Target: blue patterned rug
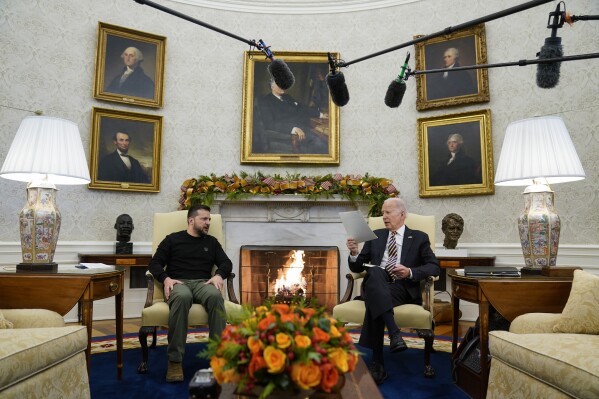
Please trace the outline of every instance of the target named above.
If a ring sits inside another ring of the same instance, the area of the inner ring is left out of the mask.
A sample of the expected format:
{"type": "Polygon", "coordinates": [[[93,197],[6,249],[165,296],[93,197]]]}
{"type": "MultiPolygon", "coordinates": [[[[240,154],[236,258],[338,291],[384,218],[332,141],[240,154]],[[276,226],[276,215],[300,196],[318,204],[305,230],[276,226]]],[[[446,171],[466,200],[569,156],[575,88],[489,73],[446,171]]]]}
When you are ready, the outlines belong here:
{"type": "MultiPolygon", "coordinates": [[[[196,356],[203,350],[205,342],[187,343],[184,364],[185,382],[172,384],[165,382],[166,366],[166,345],[160,345],[155,349],[149,349],[148,374],[138,374],[137,369],[142,357],[141,350],[138,346],[136,333],[125,337],[125,349],[123,355],[123,379],[118,382],[116,372],[116,353],[114,349],[114,337],[104,337],[94,340],[94,353],[91,359],[90,385],[93,399],[148,399],[187,398],[189,381],[197,369],[208,368],[208,362],[196,356]]],[[[423,353],[418,347],[417,339],[408,335],[406,339],[410,348],[403,353],[391,354],[386,347],[385,364],[390,377],[379,387],[384,399],[409,398],[441,398],[454,399],[469,398],[453,384],[451,377],[451,354],[438,350],[431,355],[431,362],[436,371],[436,376],[432,379],[425,379],[423,375],[424,366],[423,353]]],[[[198,338],[204,333],[201,329],[191,332],[191,340],[203,340],[198,338]]],[[[446,347],[450,338],[437,336],[440,347],[446,347]]],[[[364,358],[368,365],[370,355],[366,349],[361,351],[365,353],[364,358]]]]}

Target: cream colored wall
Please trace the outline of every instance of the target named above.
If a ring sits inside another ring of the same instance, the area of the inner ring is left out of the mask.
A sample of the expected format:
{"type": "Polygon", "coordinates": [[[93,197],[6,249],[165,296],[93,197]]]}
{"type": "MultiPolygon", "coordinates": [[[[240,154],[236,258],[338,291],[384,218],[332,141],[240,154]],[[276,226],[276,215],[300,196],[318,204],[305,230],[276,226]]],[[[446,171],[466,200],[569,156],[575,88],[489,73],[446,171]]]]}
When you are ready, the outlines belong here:
{"type": "MultiPolygon", "coordinates": [[[[535,66],[490,69],[491,103],[425,112],[415,111],[415,81],[411,79],[401,107],[390,110],[382,102],[389,83],[398,73],[408,47],[343,69],[351,96],[349,104],[341,109],[341,164],[337,167],[277,166],[243,166],[239,165],[243,55],[246,44],[130,0],[24,0],[0,2],[0,104],[30,110],[42,109],[45,114],[73,120],[78,124],[89,157],[91,107],[111,108],[164,116],[161,181],[161,193],[151,194],[89,190],[86,186],[60,187],[58,201],[63,217],[60,241],[111,241],[115,239],[114,221],[121,212],[132,215],[135,225],[132,240],[146,243],[151,240],[152,213],[176,210],[181,181],[199,174],[221,174],[244,170],[248,172],[323,174],[333,172],[370,174],[391,177],[414,213],[434,214],[438,220],[451,211],[463,216],[467,226],[460,243],[518,243],[515,219],[522,207],[521,188],[497,188],[495,195],[485,196],[420,199],[418,195],[417,118],[478,109],[491,109],[494,158],[497,163],[505,129],[509,122],[538,115],[555,114],[564,117],[588,177],[584,181],[554,186],[557,209],[562,218],[562,244],[598,245],[599,239],[598,161],[599,145],[599,59],[562,63],[560,85],[552,91],[535,87],[535,66]],[[98,21],[167,36],[165,95],[165,106],[158,110],[93,100],[92,92],[98,21]]],[[[335,14],[279,15],[220,10],[164,0],[159,3],[249,39],[264,39],[275,50],[339,51],[343,59],[350,60],[408,41],[416,34],[428,34],[499,10],[498,2],[484,0],[422,1],[374,10],[335,14]]],[[[546,27],[547,15],[558,2],[554,2],[486,24],[488,61],[492,63],[534,58],[550,31],[546,27]]],[[[0,179],[0,242],[18,242],[17,215],[25,201],[24,183],[0,179]]],[[[598,52],[599,24],[590,20],[560,29],[566,55],[598,52]]],[[[0,160],[4,160],[15,133],[26,112],[0,107],[0,160]]],[[[567,3],[574,14],[599,14],[599,1],[580,0],[567,3]]],[[[501,9],[517,5],[521,0],[501,1],[501,9]]],[[[439,225],[437,239],[443,241],[439,225]]]]}

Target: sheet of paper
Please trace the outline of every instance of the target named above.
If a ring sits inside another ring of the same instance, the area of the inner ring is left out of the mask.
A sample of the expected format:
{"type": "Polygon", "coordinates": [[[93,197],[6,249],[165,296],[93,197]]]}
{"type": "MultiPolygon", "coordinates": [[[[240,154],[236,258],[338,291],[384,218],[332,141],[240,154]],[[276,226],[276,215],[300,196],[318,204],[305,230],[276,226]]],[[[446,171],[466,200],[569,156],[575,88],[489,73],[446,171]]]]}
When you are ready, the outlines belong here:
{"type": "Polygon", "coordinates": [[[101,263],[80,263],[80,265],[84,266],[89,269],[110,268],[112,267],[112,266],[101,263]]]}
{"type": "Polygon", "coordinates": [[[354,238],[358,242],[363,242],[371,240],[376,238],[376,236],[372,230],[370,229],[360,211],[350,211],[348,212],[340,212],[339,215],[342,222],[346,231],[348,236],[354,238]]]}

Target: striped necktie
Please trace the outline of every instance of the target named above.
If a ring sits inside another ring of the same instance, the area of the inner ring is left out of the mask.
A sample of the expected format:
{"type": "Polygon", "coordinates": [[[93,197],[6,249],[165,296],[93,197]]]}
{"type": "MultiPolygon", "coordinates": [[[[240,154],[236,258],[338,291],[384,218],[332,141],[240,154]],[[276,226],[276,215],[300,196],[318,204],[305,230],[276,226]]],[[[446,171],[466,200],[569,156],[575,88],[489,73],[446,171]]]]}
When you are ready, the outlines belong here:
{"type": "Polygon", "coordinates": [[[388,259],[385,269],[393,282],[396,280],[396,276],[391,273],[391,269],[397,264],[398,258],[398,252],[396,240],[397,231],[392,231],[390,235],[390,239],[389,240],[387,249],[388,253],[388,259]]]}

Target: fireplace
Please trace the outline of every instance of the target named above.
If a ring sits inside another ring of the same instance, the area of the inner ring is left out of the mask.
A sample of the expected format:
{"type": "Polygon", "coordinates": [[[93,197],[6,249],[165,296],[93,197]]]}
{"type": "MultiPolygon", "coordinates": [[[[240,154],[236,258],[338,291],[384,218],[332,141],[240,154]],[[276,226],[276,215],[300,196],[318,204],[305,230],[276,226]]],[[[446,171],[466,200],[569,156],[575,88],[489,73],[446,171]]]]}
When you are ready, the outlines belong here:
{"type": "Polygon", "coordinates": [[[288,302],[292,299],[302,297],[308,300],[317,299],[319,304],[330,311],[339,301],[339,270],[340,264],[339,249],[335,246],[280,246],[258,245],[243,245],[240,249],[240,300],[242,304],[249,304],[253,306],[260,306],[267,298],[273,298],[278,302],[288,302]]]}

